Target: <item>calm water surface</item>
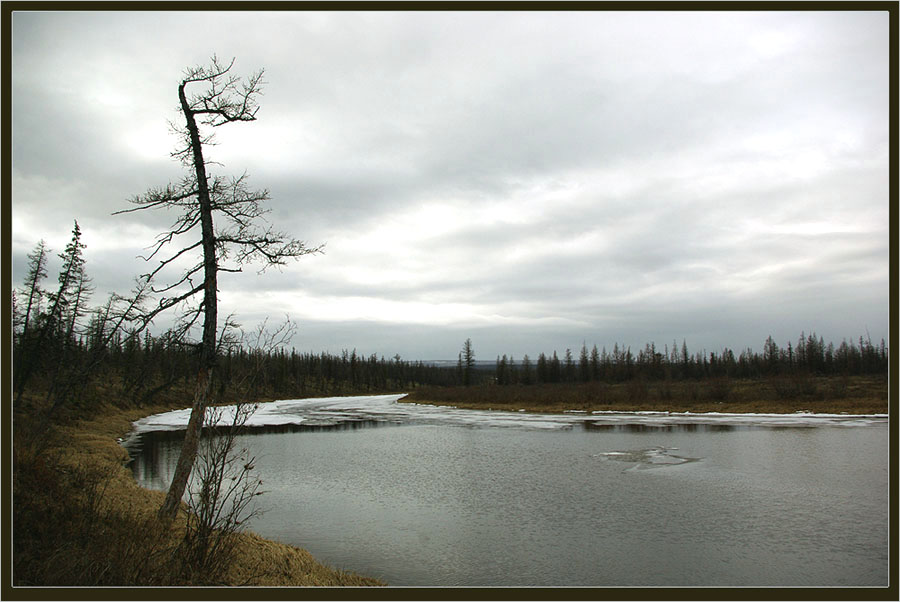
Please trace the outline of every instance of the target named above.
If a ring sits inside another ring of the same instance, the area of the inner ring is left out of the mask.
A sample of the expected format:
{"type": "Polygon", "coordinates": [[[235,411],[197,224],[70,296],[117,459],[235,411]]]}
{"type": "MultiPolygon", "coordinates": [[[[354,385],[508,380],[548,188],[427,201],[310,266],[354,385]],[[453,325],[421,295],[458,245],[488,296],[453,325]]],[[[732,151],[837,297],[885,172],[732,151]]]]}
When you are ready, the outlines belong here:
{"type": "MultiPolygon", "coordinates": [[[[788,586],[887,585],[888,578],[888,431],[886,419],[818,424],[814,421],[768,425],[763,421],[624,418],[504,416],[394,403],[394,399],[327,406],[312,402],[279,408],[275,414],[304,416],[303,420],[253,428],[243,439],[259,458],[257,465],[267,493],[259,498],[266,512],[250,526],[258,534],[305,548],[326,564],[381,578],[392,585],[788,586]]],[[[165,488],[170,480],[180,445],[179,431],[150,431],[130,442],[135,478],[146,488],[165,488]]]]}

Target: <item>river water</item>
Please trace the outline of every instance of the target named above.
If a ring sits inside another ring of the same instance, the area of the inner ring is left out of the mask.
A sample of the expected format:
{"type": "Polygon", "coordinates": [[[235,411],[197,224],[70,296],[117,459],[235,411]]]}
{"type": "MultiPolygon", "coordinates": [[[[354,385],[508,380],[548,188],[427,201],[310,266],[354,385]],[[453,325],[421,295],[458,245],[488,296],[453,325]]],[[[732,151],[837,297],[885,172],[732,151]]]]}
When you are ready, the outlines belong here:
{"type": "MultiPolygon", "coordinates": [[[[258,498],[265,512],[249,528],[260,535],[304,548],[325,564],[381,578],[391,585],[438,586],[884,586],[888,584],[889,438],[887,416],[788,415],[584,414],[544,415],[474,411],[401,403],[397,395],[284,401],[261,405],[242,440],[254,452],[266,494],[258,498]]],[[[171,479],[188,410],[142,418],[128,442],[135,477],[143,487],[163,489],[171,479]]]]}

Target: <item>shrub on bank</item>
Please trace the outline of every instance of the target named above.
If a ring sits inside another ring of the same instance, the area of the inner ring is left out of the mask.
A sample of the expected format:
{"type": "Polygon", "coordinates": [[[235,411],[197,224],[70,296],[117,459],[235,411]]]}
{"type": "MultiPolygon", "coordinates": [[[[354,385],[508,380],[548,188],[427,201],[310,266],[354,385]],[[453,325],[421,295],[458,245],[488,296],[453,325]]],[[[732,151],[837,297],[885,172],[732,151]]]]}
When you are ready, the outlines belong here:
{"type": "MultiPolygon", "coordinates": [[[[139,488],[123,462],[128,456],[115,440],[141,412],[133,409],[125,412],[107,409],[98,417],[74,426],[51,425],[22,415],[16,415],[13,462],[13,584],[17,586],[165,586],[194,585],[357,586],[384,585],[380,581],[320,565],[308,552],[247,533],[231,533],[232,545],[219,547],[226,552],[205,558],[201,566],[196,561],[196,549],[185,544],[186,520],[183,512],[168,526],[155,517],[164,493],[139,488]]],[[[143,413],[152,413],[166,409],[157,406],[143,413]]]]}

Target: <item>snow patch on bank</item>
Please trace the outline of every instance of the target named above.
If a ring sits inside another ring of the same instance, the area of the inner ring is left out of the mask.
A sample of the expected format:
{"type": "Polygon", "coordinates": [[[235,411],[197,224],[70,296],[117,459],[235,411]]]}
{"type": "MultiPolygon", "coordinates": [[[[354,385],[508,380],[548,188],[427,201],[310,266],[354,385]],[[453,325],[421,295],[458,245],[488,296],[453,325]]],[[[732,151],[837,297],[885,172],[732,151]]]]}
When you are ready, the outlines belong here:
{"type": "MultiPolygon", "coordinates": [[[[406,394],[320,398],[274,401],[260,404],[247,423],[251,427],[294,425],[325,426],[358,421],[370,421],[398,424],[426,424],[474,427],[505,427],[535,429],[567,429],[586,423],[592,426],[627,426],[631,425],[667,427],[672,425],[749,426],[774,427],[869,426],[888,423],[888,414],[864,415],[800,413],[790,414],[761,414],[597,411],[587,414],[571,412],[560,414],[543,414],[459,409],[454,407],[407,403],[398,403],[406,394]]],[[[145,417],[133,423],[136,432],[184,430],[191,412],[186,408],[145,417]]],[[[226,425],[233,421],[235,406],[224,406],[219,424],[226,425]]]]}

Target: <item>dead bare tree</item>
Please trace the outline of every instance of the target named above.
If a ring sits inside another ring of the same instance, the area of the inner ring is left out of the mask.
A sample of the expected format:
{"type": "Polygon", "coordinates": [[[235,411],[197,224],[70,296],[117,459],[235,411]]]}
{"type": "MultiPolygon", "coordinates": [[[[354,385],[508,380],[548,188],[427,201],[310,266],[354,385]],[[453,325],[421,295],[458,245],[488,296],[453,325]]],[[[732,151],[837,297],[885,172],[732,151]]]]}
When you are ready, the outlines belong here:
{"type": "Polygon", "coordinates": [[[136,207],[118,213],[151,209],[177,210],[178,216],[170,228],[158,236],[145,260],[150,261],[160,256],[158,265],[142,277],[149,282],[156,281],[185,262],[190,262],[163,286],[153,287],[152,292],[161,296],[157,304],[142,316],[145,324],[164,311],[174,308],[180,309],[180,332],[185,336],[202,319],[198,374],[192,409],[182,449],[166,499],[159,512],[160,518],[171,519],[177,513],[195,458],[217,355],[217,279],[219,272],[238,272],[247,263],[260,260],[264,267],[286,264],[286,260],[321,251],[322,246],[312,247],[270,227],[262,217],[269,211],[262,205],[269,197],[267,190],[253,191],[246,188],[247,174],[236,178],[210,177],[203,151],[213,136],[201,132],[201,126],[212,128],[235,122],[254,121],[256,117],[264,72],[260,70],[244,80],[230,73],[235,60],[223,65],[214,55],[210,64],[187,69],[178,87],[179,108],[184,118],[184,126],[174,127],[182,140],[173,155],[186,167],[186,176],[178,183],[151,190],[130,200],[136,207]]]}

